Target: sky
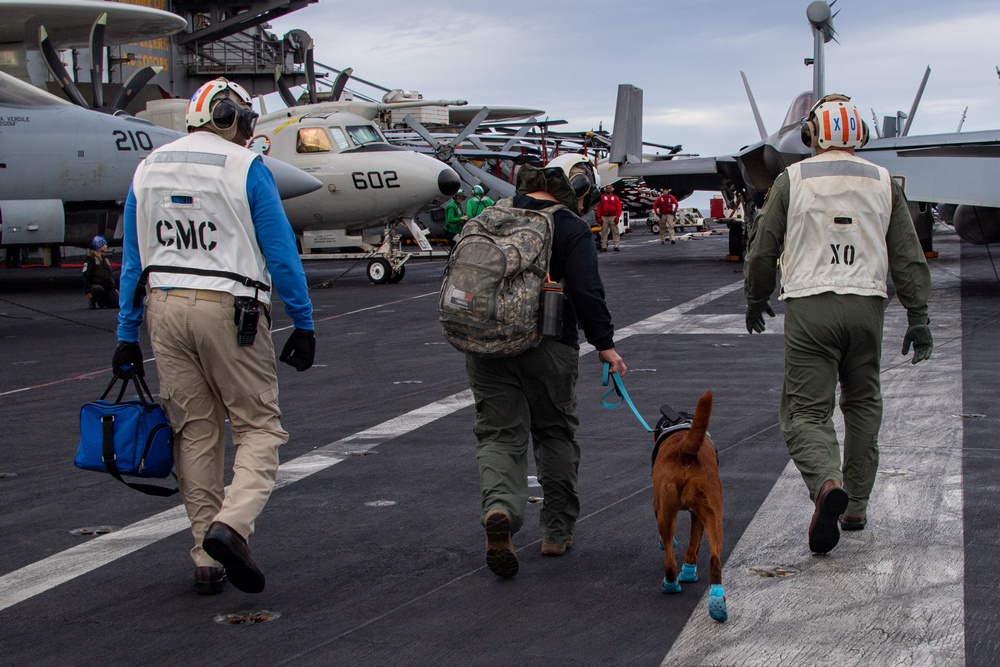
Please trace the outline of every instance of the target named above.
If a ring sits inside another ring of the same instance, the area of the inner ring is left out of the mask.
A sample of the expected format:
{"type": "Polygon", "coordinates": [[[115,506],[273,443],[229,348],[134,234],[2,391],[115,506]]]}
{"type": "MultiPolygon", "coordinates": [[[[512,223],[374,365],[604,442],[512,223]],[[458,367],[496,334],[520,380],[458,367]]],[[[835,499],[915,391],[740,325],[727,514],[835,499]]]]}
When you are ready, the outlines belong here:
{"type": "MultiPolygon", "coordinates": [[[[813,54],[813,37],[806,15],[807,0],[620,0],[616,1],[508,0],[500,2],[437,0],[432,4],[393,0],[361,5],[333,0],[321,1],[271,23],[271,31],[280,36],[295,28],[305,29],[314,39],[316,61],[339,69],[353,66],[355,75],[387,87],[418,91],[426,98],[464,99],[475,105],[512,105],[544,109],[548,118],[566,120],[565,130],[612,129],[618,83],[629,83],[644,89],[644,141],[683,146],[683,153],[707,156],[732,153],[760,138],[739,73],[745,71],[768,133],[777,130],[794,96],[812,88],[812,69],[802,62],[813,54]]],[[[962,131],[1000,128],[1000,40],[1000,4],[993,0],[837,0],[833,7],[837,41],[826,44],[826,91],[850,94],[868,124],[900,110],[908,113],[927,65],[932,69],[910,131],[911,135],[956,131],[965,108],[969,107],[962,131]]],[[[369,87],[348,85],[367,95],[375,95],[369,87]]],[[[281,105],[268,99],[268,109],[281,105]]]]}

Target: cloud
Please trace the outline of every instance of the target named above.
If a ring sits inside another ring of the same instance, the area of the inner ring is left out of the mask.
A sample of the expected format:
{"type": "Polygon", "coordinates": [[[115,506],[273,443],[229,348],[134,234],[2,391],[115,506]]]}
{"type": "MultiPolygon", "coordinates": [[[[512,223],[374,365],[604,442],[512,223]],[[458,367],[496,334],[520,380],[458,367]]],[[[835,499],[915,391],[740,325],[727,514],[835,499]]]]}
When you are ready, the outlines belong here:
{"type": "MultiPolygon", "coordinates": [[[[746,72],[767,130],[775,132],[794,96],[812,87],[812,69],[803,60],[813,55],[813,39],[805,14],[806,0],[773,0],[768,2],[631,0],[618,3],[593,0],[576,0],[572,3],[509,0],[502,5],[464,0],[442,0],[418,7],[402,0],[383,0],[375,5],[351,7],[327,1],[312,5],[273,22],[278,35],[298,26],[307,29],[316,40],[317,60],[339,68],[353,65],[356,75],[389,87],[419,90],[427,98],[464,98],[473,103],[543,108],[550,118],[567,120],[567,130],[612,128],[617,85],[628,82],[644,89],[644,138],[655,143],[684,145],[684,150],[705,155],[729,154],[760,137],[738,72],[746,72]]],[[[995,0],[838,0],[837,41],[826,45],[826,89],[851,94],[870,123],[872,108],[880,116],[908,110],[927,64],[933,72],[914,122],[913,133],[954,132],[965,107],[970,107],[964,130],[1000,127],[1000,90],[997,86],[995,35],[1000,16],[995,0]]]]}

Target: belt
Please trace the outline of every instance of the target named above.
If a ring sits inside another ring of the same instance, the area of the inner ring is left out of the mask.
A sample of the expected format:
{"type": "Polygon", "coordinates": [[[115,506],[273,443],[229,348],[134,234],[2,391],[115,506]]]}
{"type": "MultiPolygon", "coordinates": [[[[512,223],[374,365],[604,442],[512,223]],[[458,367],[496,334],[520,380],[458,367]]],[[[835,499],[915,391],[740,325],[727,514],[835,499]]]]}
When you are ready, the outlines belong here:
{"type": "Polygon", "coordinates": [[[174,296],[184,298],[194,298],[197,300],[204,300],[218,302],[222,302],[224,297],[231,296],[229,293],[210,290],[197,290],[177,288],[172,288],[164,290],[167,296],[174,296]]]}

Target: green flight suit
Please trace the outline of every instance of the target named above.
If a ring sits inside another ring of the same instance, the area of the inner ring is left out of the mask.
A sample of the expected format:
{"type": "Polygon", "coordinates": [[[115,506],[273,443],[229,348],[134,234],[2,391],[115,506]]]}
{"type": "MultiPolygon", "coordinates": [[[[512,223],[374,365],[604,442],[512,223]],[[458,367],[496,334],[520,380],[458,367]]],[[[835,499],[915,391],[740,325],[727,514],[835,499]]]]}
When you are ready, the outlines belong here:
{"type": "MultiPolygon", "coordinates": [[[[792,460],[802,475],[814,502],[824,481],[832,478],[843,485],[850,499],[845,515],[864,516],[877,473],[879,453],[877,440],[882,418],[882,399],[880,391],[880,363],[885,304],[881,297],[828,292],[785,300],[785,376],[779,411],[780,424],[792,460]],[[841,387],[840,407],[846,421],[843,463],[832,419],[838,380],[841,387]]],[[[888,264],[899,301],[907,310],[909,324],[927,324],[927,303],[930,291],[930,274],[899,184],[892,183],[892,209],[886,234],[888,264]]],[[[777,178],[752,229],[744,268],[746,301],[759,304],[769,299],[776,285],[777,264],[785,237],[790,196],[790,182],[787,171],[777,178]]]]}

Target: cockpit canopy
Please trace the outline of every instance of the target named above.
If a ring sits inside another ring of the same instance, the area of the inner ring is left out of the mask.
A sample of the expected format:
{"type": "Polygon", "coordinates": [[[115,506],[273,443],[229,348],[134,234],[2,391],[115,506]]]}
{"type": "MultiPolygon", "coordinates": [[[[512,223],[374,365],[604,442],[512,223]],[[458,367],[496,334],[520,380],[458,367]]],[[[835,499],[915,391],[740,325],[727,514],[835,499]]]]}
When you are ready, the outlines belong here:
{"type": "Polygon", "coordinates": [[[387,144],[386,140],[377,127],[371,124],[345,125],[330,124],[326,126],[299,127],[296,143],[296,153],[310,153],[339,152],[360,148],[372,144],[387,144]]]}

